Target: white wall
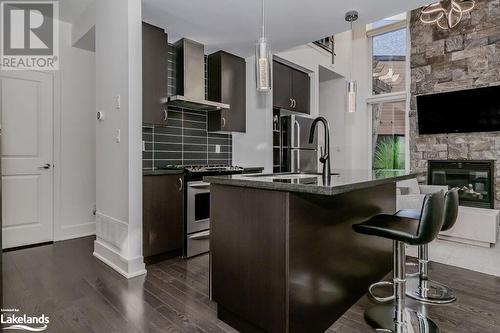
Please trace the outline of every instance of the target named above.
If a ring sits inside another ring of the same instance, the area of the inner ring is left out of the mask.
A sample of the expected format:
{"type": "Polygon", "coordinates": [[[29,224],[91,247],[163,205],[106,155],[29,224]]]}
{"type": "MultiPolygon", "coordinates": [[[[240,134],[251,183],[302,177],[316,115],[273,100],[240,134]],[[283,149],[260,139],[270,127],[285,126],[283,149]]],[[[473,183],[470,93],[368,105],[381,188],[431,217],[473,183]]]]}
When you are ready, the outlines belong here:
{"type": "MultiPolygon", "coordinates": [[[[311,117],[324,116],[330,123],[332,136],[331,141],[331,147],[332,165],[336,168],[348,168],[363,169],[369,167],[369,157],[367,153],[369,149],[369,117],[365,99],[368,95],[369,77],[368,41],[364,28],[360,28],[355,34],[354,43],[350,31],[335,36],[336,54],[335,65],[331,64],[331,55],[323,50],[310,44],[300,46],[276,54],[277,58],[286,62],[297,65],[310,73],[311,81],[311,117]],[[344,107],[345,79],[341,78],[349,76],[349,66],[351,62],[351,45],[353,45],[352,59],[353,67],[352,75],[358,82],[358,112],[353,115],[345,114],[344,107]],[[335,80],[320,80],[320,66],[334,72],[339,78],[335,80]]],[[[257,94],[255,87],[255,72],[254,57],[249,57],[247,61],[247,133],[233,135],[233,164],[247,166],[265,166],[264,172],[272,172],[272,93],[267,95],[257,94]],[[261,102],[265,99],[266,103],[261,102]]],[[[319,133],[319,144],[322,145],[323,130],[320,126],[319,133]]]]}
{"type": "Polygon", "coordinates": [[[371,136],[370,131],[370,117],[365,99],[369,94],[370,70],[369,45],[364,26],[355,29],[354,34],[349,31],[335,35],[335,46],[336,58],[334,71],[347,78],[352,74],[352,78],[357,81],[358,88],[357,101],[357,112],[353,114],[345,113],[345,79],[340,78],[321,82],[320,87],[320,107],[319,114],[327,119],[330,123],[332,133],[331,148],[332,165],[336,168],[357,169],[366,169],[370,167],[369,145],[371,136]],[[352,71],[350,68],[352,63],[352,71]]]}
{"type": "MultiPolygon", "coordinates": [[[[345,117],[346,113],[344,112],[345,106],[345,93],[346,82],[344,77],[340,75],[336,77],[325,79],[321,78],[319,88],[319,114],[325,117],[329,122],[331,131],[330,148],[331,166],[335,169],[347,169],[351,167],[350,158],[351,160],[350,151],[346,147],[346,134],[345,117]]],[[[321,135],[319,138],[319,146],[323,145],[323,140],[321,135]]]]}
{"type": "Polygon", "coordinates": [[[371,123],[369,111],[367,106],[366,99],[371,94],[369,90],[371,77],[371,59],[369,59],[369,41],[366,35],[365,26],[354,29],[352,60],[352,73],[353,77],[357,82],[358,91],[357,98],[357,112],[353,114],[346,114],[346,144],[345,148],[351,150],[351,169],[367,169],[371,167],[370,159],[371,157],[370,149],[371,143],[371,123]]]}
{"type": "Polygon", "coordinates": [[[72,32],[72,44],[77,46],[95,51],[95,31],[96,9],[96,2],[94,1],[79,16],[73,23],[72,32]],[[86,37],[91,31],[91,37],[92,41],[86,41],[82,42],[83,39],[89,39],[86,37]]]}
{"type": "MultiPolygon", "coordinates": [[[[246,133],[241,133],[233,134],[233,164],[244,166],[262,166],[265,168],[264,172],[269,173],[273,173],[272,128],[272,93],[265,94],[257,93],[255,83],[255,57],[250,57],[246,59],[247,65],[247,94],[246,133]]],[[[280,60],[300,66],[302,70],[309,71],[311,79],[311,117],[317,117],[319,114],[319,65],[330,66],[331,62],[329,54],[321,49],[308,44],[275,54],[280,60]]]]}
{"type": "Polygon", "coordinates": [[[55,88],[55,113],[54,117],[55,141],[55,161],[54,178],[55,192],[54,237],[55,241],[95,234],[95,217],[92,212],[96,201],[95,176],[95,54],[91,52],[72,47],[71,36],[71,24],[64,22],[60,22],[60,70],[56,73],[55,88]]]}
{"type": "Polygon", "coordinates": [[[273,168],[272,129],[272,94],[265,94],[256,92],[255,69],[255,57],[248,57],[246,61],[246,133],[233,133],[233,164],[244,166],[261,166],[265,168],[264,172],[272,172],[273,168]]]}
{"type": "Polygon", "coordinates": [[[94,255],[126,277],[131,277],[145,273],[142,252],[142,149],[141,145],[142,101],[142,17],[140,0],[98,0],[96,4],[96,91],[97,109],[105,112],[106,120],[97,123],[96,132],[97,143],[96,147],[97,237],[95,244],[94,255]],[[116,109],[115,97],[121,95],[121,109],[116,109]],[[120,131],[120,142],[116,142],[118,131],[120,131]]]}

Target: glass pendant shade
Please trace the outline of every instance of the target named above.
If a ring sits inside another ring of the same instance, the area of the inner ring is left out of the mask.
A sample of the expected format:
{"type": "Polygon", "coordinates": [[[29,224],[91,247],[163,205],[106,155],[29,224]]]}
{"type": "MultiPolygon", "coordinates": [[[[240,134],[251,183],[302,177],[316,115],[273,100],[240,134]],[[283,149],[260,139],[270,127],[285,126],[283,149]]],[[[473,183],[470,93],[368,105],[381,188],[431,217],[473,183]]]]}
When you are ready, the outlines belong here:
{"type": "Polygon", "coordinates": [[[356,108],[357,86],[357,82],[353,80],[350,80],[346,82],[346,110],[348,113],[352,113],[356,112],[356,108]]]}
{"type": "Polygon", "coordinates": [[[256,61],[256,85],[257,91],[262,92],[269,92],[271,89],[271,67],[272,63],[271,56],[267,42],[267,38],[261,37],[256,44],[256,55],[255,53],[256,61]]]}

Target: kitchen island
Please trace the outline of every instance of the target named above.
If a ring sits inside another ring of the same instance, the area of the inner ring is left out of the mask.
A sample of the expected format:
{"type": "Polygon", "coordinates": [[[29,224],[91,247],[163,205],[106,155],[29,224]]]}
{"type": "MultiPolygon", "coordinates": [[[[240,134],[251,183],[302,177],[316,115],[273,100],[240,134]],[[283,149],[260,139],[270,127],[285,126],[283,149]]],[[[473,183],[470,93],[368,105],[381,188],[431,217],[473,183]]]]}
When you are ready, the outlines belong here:
{"type": "Polygon", "coordinates": [[[395,213],[396,182],[417,176],[415,174],[399,171],[338,170],[327,180],[315,174],[241,175],[208,177],[204,180],[211,183],[211,280],[213,300],[217,303],[219,318],[242,332],[324,332],[367,291],[369,285],[383,278],[392,268],[392,241],[356,234],[350,227],[379,213],[395,213]]]}

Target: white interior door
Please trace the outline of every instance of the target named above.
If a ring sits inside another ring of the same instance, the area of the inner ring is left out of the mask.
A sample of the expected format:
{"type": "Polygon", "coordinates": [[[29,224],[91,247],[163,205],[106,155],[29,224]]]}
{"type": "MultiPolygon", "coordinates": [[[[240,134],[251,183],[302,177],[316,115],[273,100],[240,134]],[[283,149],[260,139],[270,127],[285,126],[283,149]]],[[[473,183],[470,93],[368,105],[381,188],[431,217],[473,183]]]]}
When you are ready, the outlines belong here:
{"type": "Polygon", "coordinates": [[[3,248],[8,248],[45,242],[53,240],[53,172],[52,168],[53,156],[53,79],[52,74],[26,71],[0,71],[0,102],[2,133],[1,139],[2,187],[3,192],[2,209],[2,240],[3,248]]]}

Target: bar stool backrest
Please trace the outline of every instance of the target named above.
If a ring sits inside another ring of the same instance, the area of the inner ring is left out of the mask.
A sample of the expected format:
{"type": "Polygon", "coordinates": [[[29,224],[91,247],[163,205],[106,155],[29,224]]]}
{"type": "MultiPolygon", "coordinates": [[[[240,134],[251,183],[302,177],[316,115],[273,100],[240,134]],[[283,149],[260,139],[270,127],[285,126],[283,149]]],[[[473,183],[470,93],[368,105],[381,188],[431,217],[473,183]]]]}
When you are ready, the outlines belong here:
{"type": "Polygon", "coordinates": [[[445,231],[451,229],[457,221],[458,213],[459,201],[458,188],[454,188],[450,190],[445,194],[444,213],[444,219],[443,224],[442,231],[445,231]]]}
{"type": "Polygon", "coordinates": [[[441,191],[426,195],[422,208],[418,231],[412,245],[422,245],[427,244],[433,241],[441,230],[444,220],[444,193],[441,189],[441,191]]]}

